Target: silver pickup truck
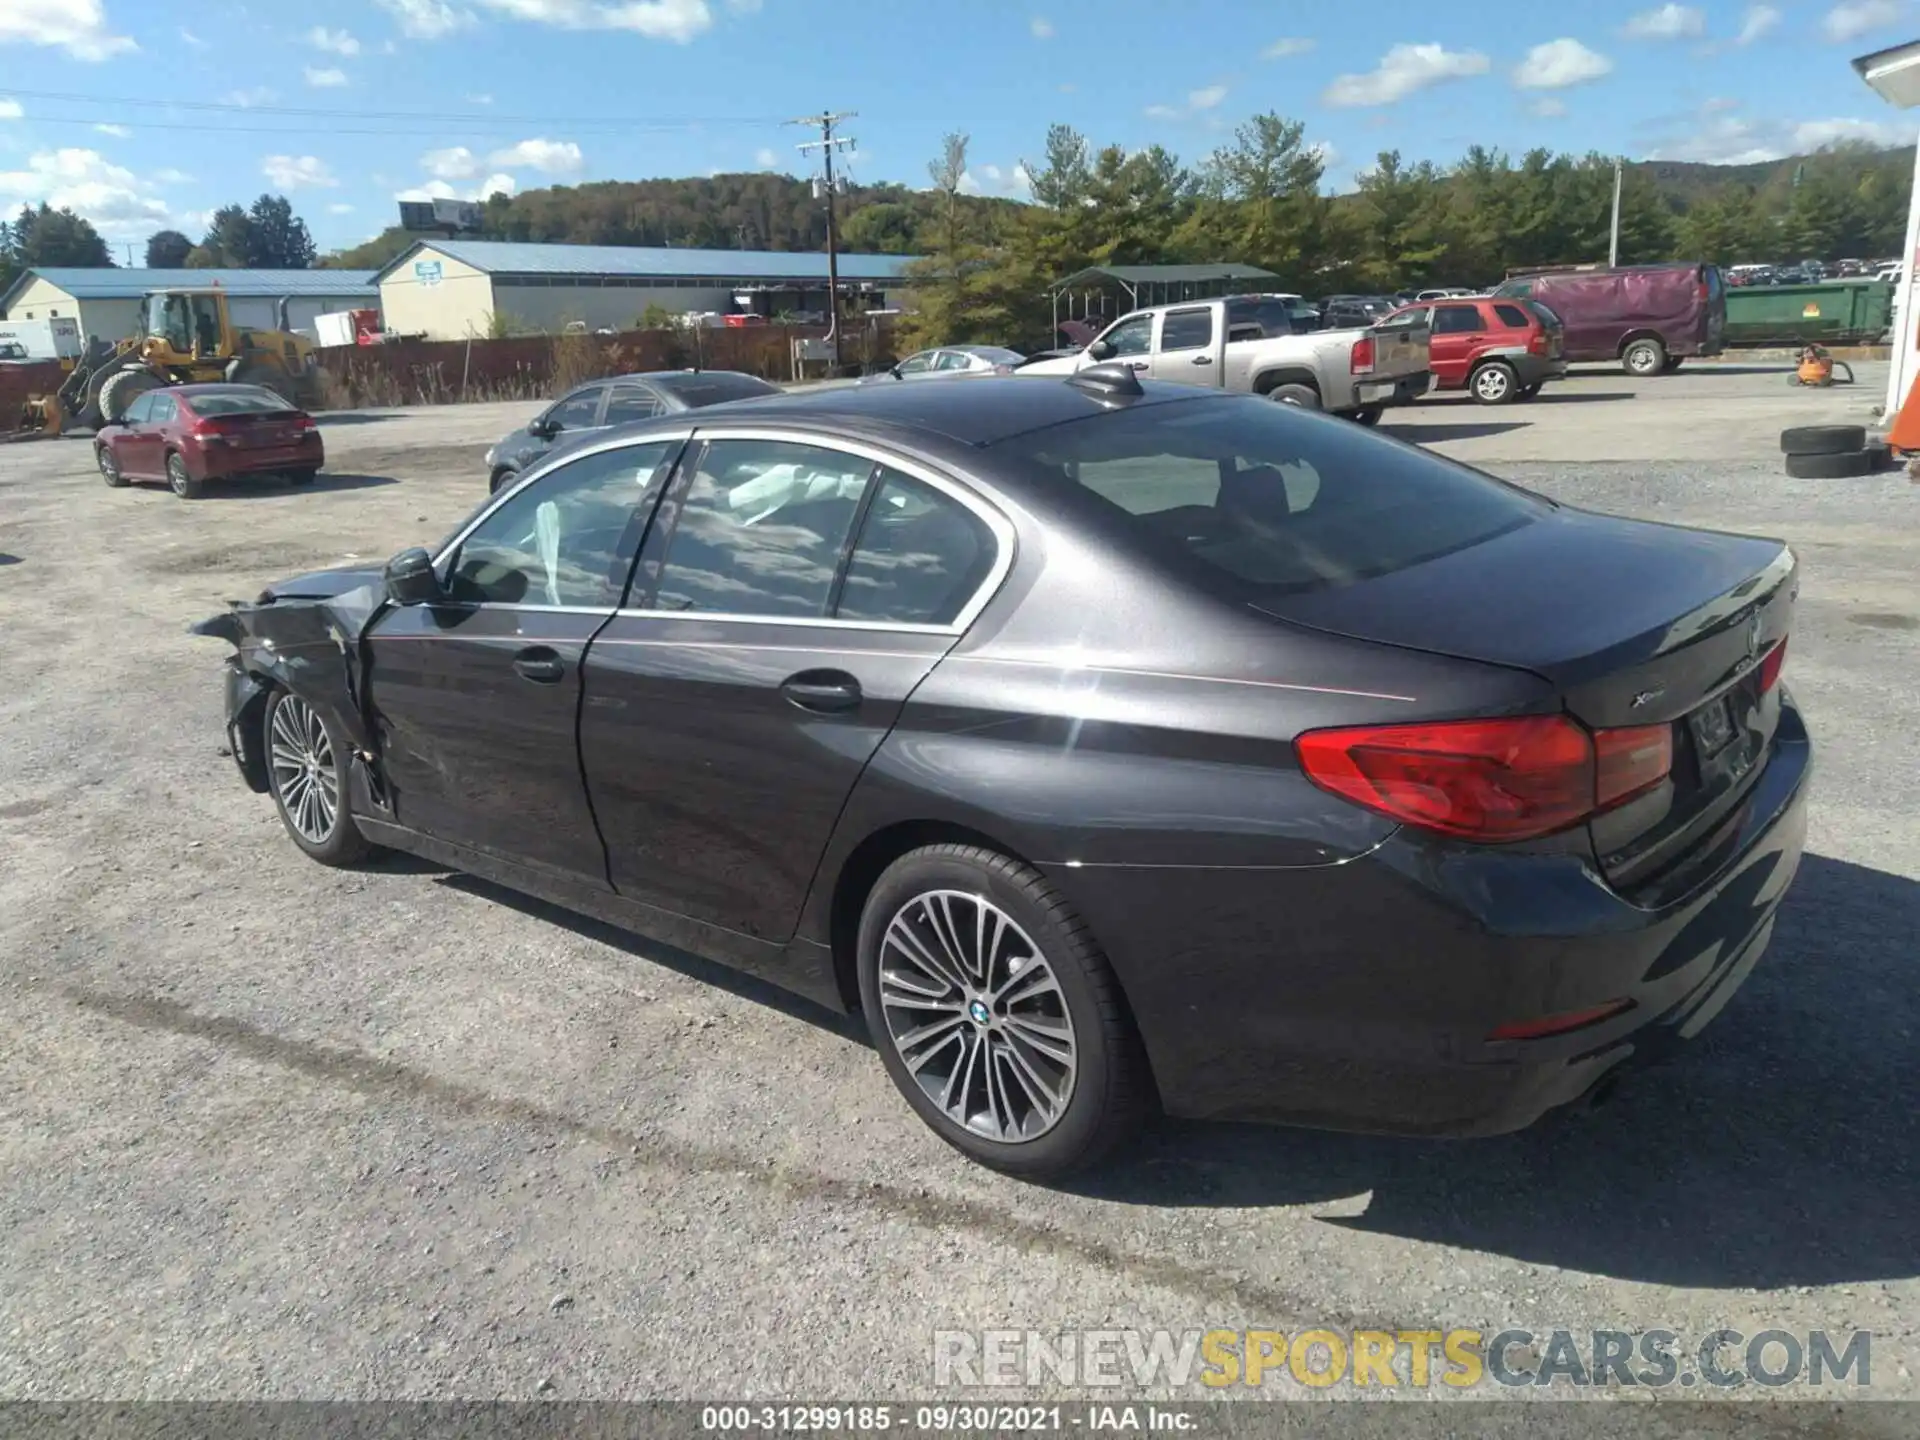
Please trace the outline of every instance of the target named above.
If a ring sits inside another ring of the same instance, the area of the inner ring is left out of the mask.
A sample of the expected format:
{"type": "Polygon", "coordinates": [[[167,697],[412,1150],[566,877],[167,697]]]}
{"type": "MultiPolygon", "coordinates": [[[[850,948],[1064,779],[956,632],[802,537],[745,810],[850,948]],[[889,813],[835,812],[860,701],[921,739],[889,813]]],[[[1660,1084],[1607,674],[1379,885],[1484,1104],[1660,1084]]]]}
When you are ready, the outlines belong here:
{"type": "Polygon", "coordinates": [[[1069,374],[1095,363],[1122,362],[1148,379],[1253,393],[1374,423],[1386,407],[1411,403],[1426,392],[1431,382],[1426,329],[1358,329],[1295,333],[1284,297],[1241,296],[1142,309],[1119,318],[1079,353],[1020,366],[1019,375],[1069,374]]]}

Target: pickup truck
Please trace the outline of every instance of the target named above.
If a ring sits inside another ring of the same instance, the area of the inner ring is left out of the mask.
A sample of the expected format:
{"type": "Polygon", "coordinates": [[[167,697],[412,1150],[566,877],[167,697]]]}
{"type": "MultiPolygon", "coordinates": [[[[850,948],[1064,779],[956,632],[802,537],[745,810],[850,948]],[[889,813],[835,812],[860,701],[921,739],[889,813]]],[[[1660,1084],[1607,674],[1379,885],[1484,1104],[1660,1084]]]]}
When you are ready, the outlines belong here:
{"type": "Polygon", "coordinates": [[[1411,403],[1426,392],[1430,383],[1427,330],[1417,328],[1391,331],[1363,329],[1294,333],[1283,298],[1241,296],[1142,309],[1119,318],[1079,353],[1020,366],[1019,376],[1070,374],[1095,363],[1122,362],[1148,379],[1261,394],[1286,403],[1327,410],[1373,425],[1386,407],[1411,403]]]}

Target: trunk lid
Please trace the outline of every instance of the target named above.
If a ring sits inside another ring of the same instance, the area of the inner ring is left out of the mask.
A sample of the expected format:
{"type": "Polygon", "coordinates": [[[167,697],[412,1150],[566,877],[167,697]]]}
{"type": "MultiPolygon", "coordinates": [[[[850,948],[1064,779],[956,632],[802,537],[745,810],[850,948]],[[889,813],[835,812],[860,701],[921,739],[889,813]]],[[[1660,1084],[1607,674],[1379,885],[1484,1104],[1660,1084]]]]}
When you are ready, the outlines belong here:
{"type": "Polygon", "coordinates": [[[1594,729],[1671,725],[1674,765],[1668,781],[1590,822],[1596,856],[1609,879],[1624,886],[1667,874],[1709,843],[1760,772],[1779,717],[1779,691],[1760,692],[1761,659],[1789,634],[1797,588],[1797,561],[1783,542],[1623,519],[1563,508],[1491,540],[1382,577],[1265,601],[1261,608],[1287,621],[1366,640],[1528,670],[1556,685],[1568,712],[1594,729]]]}
{"type": "Polygon", "coordinates": [[[1369,335],[1374,340],[1375,362],[1370,379],[1399,378],[1430,369],[1429,332],[1426,328],[1399,327],[1389,328],[1375,327],[1361,333],[1369,335]]]}

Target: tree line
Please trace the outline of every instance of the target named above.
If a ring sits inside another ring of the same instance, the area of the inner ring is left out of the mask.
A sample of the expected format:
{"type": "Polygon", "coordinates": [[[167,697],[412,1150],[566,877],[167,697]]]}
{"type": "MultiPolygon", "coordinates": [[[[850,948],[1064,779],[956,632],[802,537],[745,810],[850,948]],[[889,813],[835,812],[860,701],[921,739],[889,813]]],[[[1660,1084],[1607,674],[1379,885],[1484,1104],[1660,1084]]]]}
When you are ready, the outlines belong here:
{"type": "MultiPolygon", "coordinates": [[[[176,229],[162,229],[149,237],[144,248],[144,265],[149,268],[197,268],[300,269],[312,267],[320,257],[307,227],[284,196],[263,194],[249,207],[232,204],[216,210],[202,239],[197,242],[176,229]]],[[[24,206],[11,222],[0,221],[0,290],[20,271],[33,268],[111,268],[115,264],[110,247],[90,222],[67,207],[57,209],[45,203],[24,206]]]]}

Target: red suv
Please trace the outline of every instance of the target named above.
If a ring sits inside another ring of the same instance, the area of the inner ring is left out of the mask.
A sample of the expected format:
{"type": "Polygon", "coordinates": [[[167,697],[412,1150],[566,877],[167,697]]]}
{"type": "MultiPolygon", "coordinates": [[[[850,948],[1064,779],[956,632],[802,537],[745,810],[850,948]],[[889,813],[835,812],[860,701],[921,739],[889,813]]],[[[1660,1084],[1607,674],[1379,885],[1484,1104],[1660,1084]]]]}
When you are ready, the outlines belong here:
{"type": "Polygon", "coordinates": [[[1497,405],[1534,397],[1545,382],[1566,375],[1562,326],[1553,312],[1539,302],[1518,298],[1469,297],[1414,305],[1398,310],[1379,322],[1378,328],[1428,328],[1430,332],[1430,366],[1436,390],[1467,388],[1477,402],[1497,405]]]}

